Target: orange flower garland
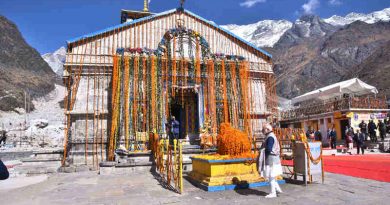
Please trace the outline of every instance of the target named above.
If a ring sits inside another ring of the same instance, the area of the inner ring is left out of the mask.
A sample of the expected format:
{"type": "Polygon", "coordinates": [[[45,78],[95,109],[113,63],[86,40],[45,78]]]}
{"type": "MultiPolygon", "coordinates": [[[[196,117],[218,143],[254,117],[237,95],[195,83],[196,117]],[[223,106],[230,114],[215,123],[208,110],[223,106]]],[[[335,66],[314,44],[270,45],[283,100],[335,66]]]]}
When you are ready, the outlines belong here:
{"type": "Polygon", "coordinates": [[[195,65],[196,64],[195,68],[196,70],[196,84],[200,84],[201,82],[201,67],[200,62],[201,64],[200,59],[200,50],[199,39],[197,39],[196,42],[196,61],[195,65]]]}
{"type": "Polygon", "coordinates": [[[151,113],[153,114],[152,119],[152,128],[156,128],[156,119],[157,115],[156,104],[156,86],[157,86],[155,66],[155,56],[152,56],[151,61],[151,87],[152,85],[151,92],[151,113]]]}
{"type": "Polygon", "coordinates": [[[223,98],[224,116],[224,122],[227,123],[229,122],[229,117],[228,113],[229,113],[227,94],[227,87],[226,76],[225,65],[225,61],[221,61],[222,76],[223,88],[223,98]]]}
{"type": "Polygon", "coordinates": [[[173,40],[173,49],[172,56],[173,54],[172,69],[172,97],[176,96],[175,95],[175,93],[174,86],[176,85],[177,79],[176,62],[176,38],[174,35],[173,40]]]}
{"type": "Polygon", "coordinates": [[[129,112],[129,99],[130,101],[129,94],[130,96],[129,89],[130,85],[129,82],[130,78],[129,73],[130,69],[129,64],[129,57],[125,57],[124,60],[125,60],[124,75],[124,95],[125,105],[124,103],[125,115],[124,123],[125,129],[125,145],[128,150],[129,146],[129,123],[130,119],[129,112]]]}
{"type": "Polygon", "coordinates": [[[144,57],[142,57],[143,76],[143,86],[142,91],[143,97],[142,101],[143,113],[143,126],[142,128],[144,133],[147,129],[147,107],[146,103],[147,97],[147,76],[146,71],[147,73],[146,62],[146,58],[144,57]]]}
{"type": "Polygon", "coordinates": [[[138,132],[138,127],[137,129],[138,122],[137,124],[138,118],[138,109],[137,105],[139,101],[138,100],[138,86],[139,64],[139,59],[140,58],[136,57],[134,59],[134,75],[133,92],[133,125],[134,133],[138,132]]]}
{"type": "Polygon", "coordinates": [[[119,102],[118,98],[119,93],[117,91],[119,83],[119,67],[118,56],[113,56],[113,63],[112,84],[112,90],[113,88],[112,97],[112,121],[110,133],[109,145],[109,153],[108,157],[110,161],[114,160],[114,155],[113,155],[115,147],[116,138],[116,134],[118,126],[118,116],[119,112],[117,112],[119,106],[119,102]]]}
{"type": "Polygon", "coordinates": [[[221,123],[220,128],[220,133],[217,137],[217,144],[218,148],[217,153],[221,155],[240,156],[246,156],[251,154],[251,144],[248,137],[247,133],[241,131],[232,127],[229,123],[221,123]]]}
{"type": "Polygon", "coordinates": [[[235,62],[230,62],[231,71],[232,77],[231,75],[232,81],[231,79],[233,90],[232,88],[233,94],[233,98],[232,102],[233,106],[233,125],[237,127],[239,126],[238,113],[238,109],[237,111],[238,106],[236,100],[237,102],[237,93],[238,95],[237,88],[237,83],[236,70],[236,66],[235,62]]]}

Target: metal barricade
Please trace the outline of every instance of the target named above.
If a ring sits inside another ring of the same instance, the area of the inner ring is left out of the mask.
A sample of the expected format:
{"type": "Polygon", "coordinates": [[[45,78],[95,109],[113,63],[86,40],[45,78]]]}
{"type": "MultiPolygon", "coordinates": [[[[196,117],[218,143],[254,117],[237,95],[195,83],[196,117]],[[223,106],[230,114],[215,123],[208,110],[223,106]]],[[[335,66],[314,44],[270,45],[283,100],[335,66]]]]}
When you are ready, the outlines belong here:
{"type": "Polygon", "coordinates": [[[183,193],[183,162],[182,147],[182,143],[178,140],[173,140],[173,144],[169,144],[169,140],[163,139],[157,141],[157,140],[153,143],[158,143],[155,153],[156,172],[160,177],[163,183],[169,188],[179,193],[183,193]]]}

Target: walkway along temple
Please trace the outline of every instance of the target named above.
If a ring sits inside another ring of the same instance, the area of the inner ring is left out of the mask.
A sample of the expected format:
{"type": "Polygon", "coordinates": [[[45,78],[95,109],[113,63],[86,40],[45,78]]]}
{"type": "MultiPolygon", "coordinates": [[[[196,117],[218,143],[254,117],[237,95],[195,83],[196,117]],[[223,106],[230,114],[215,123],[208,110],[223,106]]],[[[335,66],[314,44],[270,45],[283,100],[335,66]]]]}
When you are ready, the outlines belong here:
{"type": "Polygon", "coordinates": [[[123,10],[121,18],[122,24],[68,41],[64,77],[67,89],[65,100],[66,119],[64,164],[67,158],[70,163],[97,166],[100,161],[114,159],[114,150],[121,145],[132,151],[141,151],[147,149],[148,137],[150,133],[156,133],[164,137],[166,133],[166,124],[173,115],[180,121],[180,138],[198,138],[200,133],[214,135],[218,133],[220,123],[229,122],[234,127],[247,131],[252,139],[261,134],[261,124],[266,120],[273,120],[276,113],[276,98],[274,74],[272,68],[271,55],[247,42],[215,24],[186,10],[180,8],[156,14],[143,14],[144,17],[137,19],[135,12],[123,10]]]}

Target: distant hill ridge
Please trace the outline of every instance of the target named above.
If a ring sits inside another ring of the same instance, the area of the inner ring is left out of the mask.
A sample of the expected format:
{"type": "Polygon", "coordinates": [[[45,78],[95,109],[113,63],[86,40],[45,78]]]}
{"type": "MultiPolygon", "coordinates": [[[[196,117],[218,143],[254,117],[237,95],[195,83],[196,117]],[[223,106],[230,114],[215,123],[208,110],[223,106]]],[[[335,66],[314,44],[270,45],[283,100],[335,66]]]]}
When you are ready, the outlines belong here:
{"type": "MultiPolygon", "coordinates": [[[[48,65],[41,57],[37,51],[26,43],[16,25],[3,16],[0,16],[0,110],[5,111],[15,111],[16,108],[24,108],[24,92],[26,92],[33,98],[41,97],[47,94],[55,88],[54,84],[55,80],[55,74],[48,65]]],[[[32,104],[32,109],[34,108],[32,104]]]]}

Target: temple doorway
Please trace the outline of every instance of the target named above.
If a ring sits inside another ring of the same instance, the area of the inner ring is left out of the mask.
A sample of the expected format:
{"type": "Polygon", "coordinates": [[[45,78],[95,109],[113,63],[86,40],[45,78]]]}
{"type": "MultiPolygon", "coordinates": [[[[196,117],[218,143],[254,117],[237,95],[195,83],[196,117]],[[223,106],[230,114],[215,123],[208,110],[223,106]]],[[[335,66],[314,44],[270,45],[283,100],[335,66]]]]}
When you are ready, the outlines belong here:
{"type": "Polygon", "coordinates": [[[170,104],[170,117],[175,116],[176,120],[180,122],[180,139],[184,139],[188,137],[191,141],[194,139],[199,137],[199,120],[198,99],[198,95],[195,91],[194,87],[189,86],[187,87],[180,87],[176,89],[175,96],[172,96],[170,104]]]}

